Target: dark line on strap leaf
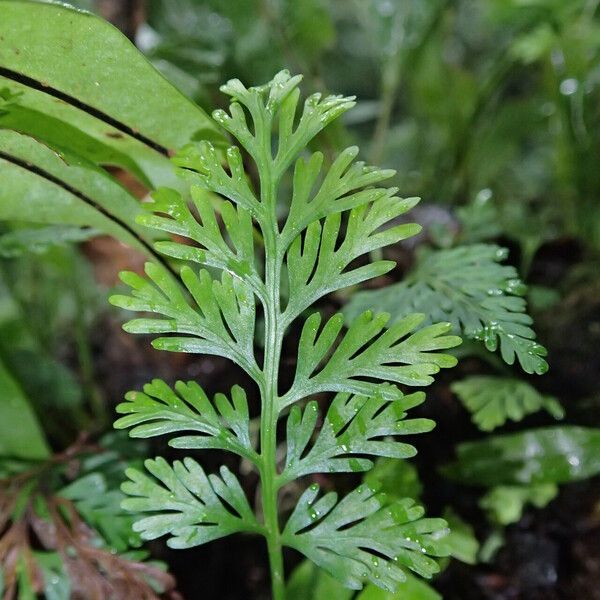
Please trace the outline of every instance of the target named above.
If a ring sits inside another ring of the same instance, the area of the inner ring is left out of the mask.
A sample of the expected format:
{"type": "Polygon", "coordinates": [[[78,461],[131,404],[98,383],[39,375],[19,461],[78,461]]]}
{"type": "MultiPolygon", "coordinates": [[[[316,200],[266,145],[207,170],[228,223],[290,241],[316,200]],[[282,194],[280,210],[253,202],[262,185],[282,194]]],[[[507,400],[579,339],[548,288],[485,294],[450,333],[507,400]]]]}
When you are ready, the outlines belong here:
{"type": "Polygon", "coordinates": [[[4,67],[0,66],[0,75],[6,78],[61,100],[90,115],[102,121],[120,131],[134,138],[162,154],[169,157],[168,149],[107,114],[100,110],[83,102],[76,98],[62,91],[45,84],[35,79],[4,67]]]}
{"type": "Polygon", "coordinates": [[[3,159],[40,177],[68,192],[84,202],[121,227],[137,240],[146,250],[172,274],[178,279],[178,276],[171,266],[162,256],[158,255],[151,245],[145,240],[128,224],[112,214],[105,208],[79,190],[50,173],[39,167],[19,158],[15,157],[0,150],[0,159],[3,159]]]}

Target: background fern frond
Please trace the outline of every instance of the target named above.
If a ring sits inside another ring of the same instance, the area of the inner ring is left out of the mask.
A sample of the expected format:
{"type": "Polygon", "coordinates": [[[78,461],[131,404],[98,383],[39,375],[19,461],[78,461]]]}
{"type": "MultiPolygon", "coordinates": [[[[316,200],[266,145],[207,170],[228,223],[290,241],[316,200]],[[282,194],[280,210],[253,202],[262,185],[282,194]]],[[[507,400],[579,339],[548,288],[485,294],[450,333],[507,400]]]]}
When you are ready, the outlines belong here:
{"type": "Polygon", "coordinates": [[[513,485],[527,485],[547,483],[566,483],[591,477],[600,473],[600,429],[566,425],[524,431],[511,434],[489,436],[481,440],[463,443],[457,446],[457,460],[444,467],[444,473],[454,479],[470,485],[482,486],[513,485]]]}
{"type": "Polygon", "coordinates": [[[498,347],[505,362],[513,364],[516,357],[525,372],[542,374],[548,370],[545,348],[535,341],[535,333],[531,327],[532,319],[526,312],[525,287],[518,278],[518,273],[513,266],[500,264],[507,256],[507,251],[499,246],[488,244],[476,244],[448,249],[433,251],[427,254],[405,281],[377,290],[360,292],[353,296],[344,311],[349,321],[368,307],[374,306],[391,313],[391,324],[413,312],[421,312],[427,315],[427,322],[448,321],[453,324],[455,332],[462,333],[469,338],[483,341],[488,350],[495,351],[498,347]]]}
{"type": "Polygon", "coordinates": [[[536,484],[517,486],[496,486],[490,489],[479,501],[479,506],[486,511],[492,522],[502,525],[507,525],[518,522],[522,517],[525,507],[530,504],[538,508],[542,508],[549,504],[558,494],[559,488],[555,483],[540,483],[536,484]]]}
{"type": "Polygon", "coordinates": [[[452,384],[451,389],[459,398],[463,404],[473,415],[473,421],[481,430],[490,431],[502,425],[509,419],[513,421],[520,421],[527,415],[543,409],[557,419],[561,419],[564,415],[564,410],[556,398],[542,394],[525,381],[519,379],[488,376],[472,376],[452,384]]]}

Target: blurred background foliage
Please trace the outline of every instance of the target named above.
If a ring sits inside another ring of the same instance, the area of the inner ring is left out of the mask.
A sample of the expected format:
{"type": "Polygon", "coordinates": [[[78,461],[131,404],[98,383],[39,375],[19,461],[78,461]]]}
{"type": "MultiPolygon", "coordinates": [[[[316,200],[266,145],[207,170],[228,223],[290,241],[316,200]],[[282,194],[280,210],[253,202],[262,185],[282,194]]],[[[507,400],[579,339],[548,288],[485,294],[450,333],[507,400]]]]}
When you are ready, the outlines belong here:
{"type": "Polygon", "coordinates": [[[219,83],[236,76],[248,84],[260,84],[282,67],[305,74],[309,90],[356,95],[360,103],[338,131],[326,133],[325,146],[357,141],[367,159],[398,170],[396,183],[404,195],[415,195],[446,206],[484,208],[490,224],[517,241],[529,257],[545,241],[572,235],[597,250],[600,239],[600,216],[596,207],[600,176],[597,166],[599,161],[600,25],[594,0],[525,0],[328,0],[246,0],[223,2],[178,0],[148,3],[147,22],[139,29],[135,40],[160,71],[208,110],[222,101],[217,92],[219,83]]]}
{"type": "MultiPolygon", "coordinates": [[[[435,387],[425,409],[438,423],[438,433],[417,458],[417,467],[381,462],[374,473],[390,493],[416,496],[455,525],[452,554],[465,564],[449,567],[436,584],[446,598],[600,598],[600,509],[598,479],[564,487],[555,504],[538,512],[559,494],[558,486],[599,472],[600,391],[598,387],[600,328],[600,14],[599,0],[137,0],[87,0],[74,3],[113,21],[172,84],[209,113],[225,103],[218,86],[235,76],[248,85],[262,84],[281,68],[305,74],[305,92],[356,94],[358,105],[314,142],[329,158],[350,144],[360,145],[363,160],[395,169],[399,195],[423,197],[412,218],[426,226],[417,243],[392,250],[400,268],[385,283],[394,282],[426,260],[427,255],[463,244],[494,243],[510,249],[509,260],[528,285],[527,297],[541,341],[549,348],[550,373],[539,379],[530,378],[473,344],[465,344],[460,370],[435,387]],[[564,415],[568,426],[524,431],[514,421],[543,426],[564,415]],[[485,436],[484,432],[505,425],[510,436],[485,436]],[[492,396],[476,397],[483,378],[492,396]],[[444,479],[436,470],[456,457],[444,479]],[[541,451],[538,463],[529,462],[532,448],[541,451]]],[[[174,358],[157,358],[142,345],[119,334],[119,318],[104,302],[120,268],[140,266],[143,239],[135,250],[106,237],[100,217],[85,227],[65,208],[57,222],[0,216],[0,388],[20,412],[19,436],[0,423],[2,475],[23,471],[16,463],[60,456],[50,475],[58,497],[73,503],[84,517],[86,497],[111,490],[105,512],[125,529],[97,534],[92,545],[123,552],[140,541],[126,542],[129,521],[118,512],[118,480],[113,465],[134,461],[146,451],[114,436],[100,438],[106,462],[89,460],[94,451],[78,436],[85,430],[95,439],[108,430],[122,393],[157,375],[169,379],[203,377],[209,388],[234,378],[219,361],[206,361],[203,366],[174,358]],[[69,472],[70,448],[76,448],[81,464],[75,475],[69,472]]],[[[127,191],[122,220],[132,219],[135,209],[126,204],[168,177],[136,147],[126,158],[97,150],[87,139],[70,149],[90,151],[71,162],[92,178],[89,189],[105,190],[108,177],[127,191]],[[86,161],[105,168],[96,173],[86,161]]],[[[290,597],[313,597],[350,598],[303,564],[290,581],[290,597]]],[[[248,581],[243,593],[262,597],[266,575],[250,544],[240,546],[248,581]]],[[[0,82],[0,129],[14,129],[19,97],[0,82]]],[[[157,551],[168,559],[189,598],[199,589],[186,561],[157,551]]],[[[219,544],[197,554],[213,571],[232,548],[219,544]]],[[[440,597],[431,587],[410,579],[405,600],[440,597]]],[[[178,138],[181,127],[167,110],[160,117],[165,138],[178,138]]],[[[45,582],[53,581],[64,564],[39,559],[45,582]]],[[[55,149],[57,135],[49,128],[28,133],[55,149]]],[[[215,593],[226,599],[236,597],[225,574],[215,593]]],[[[132,240],[117,227],[107,232],[129,245],[132,240]]],[[[353,297],[351,292],[333,299],[335,309],[353,297]]],[[[0,151],[15,141],[3,130],[0,151]]],[[[61,598],[71,593],[63,572],[61,598]]],[[[368,589],[360,598],[386,600],[368,589]]]]}

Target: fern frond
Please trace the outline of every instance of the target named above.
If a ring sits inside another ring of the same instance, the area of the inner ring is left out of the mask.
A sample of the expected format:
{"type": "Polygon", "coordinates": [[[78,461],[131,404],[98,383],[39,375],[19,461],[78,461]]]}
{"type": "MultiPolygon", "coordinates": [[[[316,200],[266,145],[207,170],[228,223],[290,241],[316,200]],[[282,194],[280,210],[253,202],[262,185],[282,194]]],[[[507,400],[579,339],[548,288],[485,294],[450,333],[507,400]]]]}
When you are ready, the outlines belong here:
{"type": "Polygon", "coordinates": [[[133,333],[176,334],[154,340],[156,349],[221,355],[240,365],[256,382],[261,396],[259,452],[250,443],[248,406],[243,392],[234,387],[231,403],[220,394],[212,404],[198,385],[177,383],[174,390],[158,380],[126,398],[117,427],[132,427],[132,436],[177,435],[170,443],[177,448],[222,448],[252,460],[259,473],[263,523],[257,522],[236,479],[226,469],[209,477],[191,458],[170,467],[162,458],[145,463],[150,475],[132,470],[123,489],[132,496],[126,506],[154,514],[138,522],[137,528],[148,540],[170,533],[173,548],[194,545],[241,530],[260,533],[267,537],[275,600],[284,598],[281,546],[286,544],[301,551],[355,589],[366,578],[390,591],[405,578],[404,567],[429,577],[438,567],[426,554],[441,553],[435,542],[446,523],[439,519],[422,519],[423,510],[407,499],[386,506],[382,496],[363,486],[339,502],[330,493],[315,503],[318,489],[308,488],[282,533],[277,514],[278,492],[283,485],[307,473],[369,470],[372,456],[407,457],[415,453],[413,446],[399,442],[395,436],[429,431],[434,423],[425,419],[405,419],[407,410],[423,401],[423,393],[405,395],[394,383],[412,386],[429,385],[440,368],[452,367],[457,359],[443,351],[460,344],[449,323],[425,323],[425,315],[409,314],[386,330],[389,315],[364,312],[343,332],[343,315],[332,316],[322,327],[319,313],[309,317],[302,328],[295,377],[290,389],[281,396],[278,387],[284,334],[291,324],[323,295],[383,274],[394,266],[389,260],[357,266],[361,256],[418,233],[418,224],[397,224],[397,218],[414,206],[418,200],[396,198],[397,190],[376,187],[394,174],[356,161],[358,148],[347,148],[326,168],[319,152],[303,157],[306,146],[328,123],[355,104],[351,97],[310,95],[299,112],[299,78],[283,71],[265,86],[247,88],[238,80],[232,80],[220,89],[233,98],[228,112],[216,110],[213,118],[232,134],[254,165],[258,180],[255,191],[245,173],[241,150],[233,145],[225,154],[226,165],[209,141],[187,146],[174,159],[180,173],[191,181],[192,207],[174,190],[158,190],[141,220],[146,226],[184,238],[156,243],[161,254],[222,270],[220,280],[186,266],[181,269],[182,287],[162,268],[148,264],[145,278],[130,273],[122,275],[132,292],[111,299],[116,306],[152,314],[124,325],[133,333]],[[338,393],[326,411],[325,422],[318,432],[316,403],[292,407],[287,423],[287,456],[283,472],[277,472],[278,424],[287,407],[322,392],[338,393]],[[294,164],[288,216],[282,219],[279,203],[282,180],[294,164]],[[253,350],[257,301],[264,320],[263,356],[258,361],[253,350]]]}
{"type": "Polygon", "coordinates": [[[398,583],[406,581],[405,569],[415,572],[424,577],[430,577],[439,571],[439,566],[434,559],[426,555],[441,556],[444,552],[438,547],[437,539],[447,534],[446,523],[443,519],[423,518],[424,510],[411,499],[403,499],[386,506],[385,499],[365,484],[357,488],[338,502],[336,493],[331,492],[318,499],[319,485],[313,484],[304,492],[289,519],[282,534],[285,543],[301,552],[326,571],[352,589],[362,589],[365,579],[388,591],[394,591],[398,583]]]}
{"type": "Polygon", "coordinates": [[[425,399],[425,393],[418,392],[389,401],[379,394],[369,397],[338,393],[332,402],[316,439],[308,451],[306,450],[314,434],[318,417],[318,404],[314,401],[309,402],[303,412],[298,405],[292,407],[287,422],[287,453],[284,469],[278,481],[283,484],[310,473],[356,472],[370,470],[374,463],[364,456],[381,456],[397,458],[408,458],[416,455],[416,449],[411,445],[388,438],[392,436],[409,435],[431,431],[435,424],[430,419],[405,419],[407,410],[421,404],[425,399]]]}
{"type": "Polygon", "coordinates": [[[522,297],[527,289],[518,278],[518,274],[514,266],[499,264],[508,254],[505,249],[490,244],[477,244],[455,248],[433,251],[427,254],[405,281],[378,290],[358,292],[344,310],[349,321],[368,307],[374,306],[391,313],[391,324],[413,312],[421,312],[427,315],[427,322],[448,321],[453,324],[454,331],[469,338],[483,341],[488,350],[493,351],[499,348],[503,360],[512,365],[516,357],[525,372],[542,374],[549,368],[544,358],[547,353],[545,348],[535,341],[535,333],[531,327],[532,319],[526,312],[526,300],[522,297]]]}
{"type": "Polygon", "coordinates": [[[135,469],[127,469],[126,474],[130,480],[122,485],[123,492],[131,496],[122,502],[125,509],[140,513],[149,512],[153,514],[134,523],[134,530],[140,533],[143,539],[151,540],[169,534],[168,545],[174,548],[186,548],[202,544],[236,532],[262,533],[262,528],[257,521],[242,489],[234,475],[224,465],[220,470],[220,475],[206,475],[203,469],[192,458],[185,458],[182,462],[176,461],[172,467],[162,458],[146,460],[144,464],[149,475],[135,469]]]}
{"type": "Polygon", "coordinates": [[[556,419],[561,419],[564,415],[564,411],[558,400],[554,397],[541,394],[527,382],[518,379],[489,376],[473,376],[452,384],[451,389],[459,398],[463,404],[473,415],[473,421],[481,430],[490,431],[504,424],[507,420],[520,421],[526,416],[544,409],[556,419]]]}
{"type": "Polygon", "coordinates": [[[197,183],[204,189],[208,189],[225,197],[256,218],[264,213],[259,201],[251,189],[245,174],[241,153],[236,146],[230,146],[226,152],[228,174],[222,164],[220,155],[210,142],[203,141],[198,144],[189,144],[183,147],[173,158],[173,163],[180,168],[179,174],[197,183]]]}
{"type": "Polygon", "coordinates": [[[106,543],[113,551],[125,552],[132,546],[139,545],[139,540],[134,539],[138,536],[132,535],[131,529],[133,516],[122,509],[121,505],[124,495],[119,489],[111,489],[108,484],[104,475],[97,472],[88,473],[64,487],[57,493],[60,497],[71,500],[86,523],[99,532],[106,543]]]}
{"type": "Polygon", "coordinates": [[[250,440],[248,404],[244,390],[238,386],[234,386],[231,391],[231,402],[223,393],[216,394],[213,404],[199,385],[192,381],[185,383],[178,380],[173,391],[163,380],[155,379],[149,384],[145,384],[143,392],[128,392],[125,397],[126,401],[117,406],[117,412],[125,415],[117,420],[114,425],[117,429],[132,428],[129,434],[133,437],[146,438],[161,435],[184,432],[195,432],[197,435],[186,435],[172,438],[168,444],[175,448],[198,449],[221,449],[235,453],[257,463],[258,456],[250,440]]]}
{"type": "Polygon", "coordinates": [[[282,233],[282,246],[287,248],[292,239],[312,222],[332,214],[338,213],[383,200],[397,193],[397,188],[374,188],[368,187],[394,176],[393,170],[366,166],[363,162],[353,162],[358,154],[358,147],[352,146],[342,151],[332,164],[315,194],[311,194],[322,172],[323,156],[320,152],[313,153],[307,161],[301,158],[295,163],[292,198],[289,215],[282,233]]]}
{"type": "Polygon", "coordinates": [[[560,493],[557,485],[553,483],[541,483],[532,485],[512,486],[497,486],[490,489],[479,501],[479,506],[486,511],[492,521],[504,526],[518,522],[521,518],[525,508],[529,503],[539,509],[546,506],[560,493]]]}
{"type": "Polygon", "coordinates": [[[301,80],[301,76],[290,76],[287,71],[280,71],[272,81],[262,86],[246,88],[239,79],[232,79],[220,88],[222,92],[232,97],[233,101],[230,106],[231,116],[219,109],[213,113],[213,118],[236,138],[251,156],[255,157],[263,155],[264,144],[271,141],[271,131],[275,115],[279,111],[278,125],[279,129],[277,154],[272,161],[272,165],[258,165],[272,170],[273,179],[278,180],[311,140],[332,121],[354,105],[354,98],[335,95],[329,95],[322,99],[321,94],[317,93],[312,95],[305,101],[303,111],[294,130],[299,94],[297,87],[301,80]],[[242,105],[247,109],[254,123],[254,134],[249,131],[242,105]]]}
{"type": "Polygon", "coordinates": [[[398,397],[398,390],[390,386],[383,387],[379,384],[359,379],[370,378],[410,385],[429,385],[433,380],[432,375],[456,364],[456,357],[436,351],[454,347],[460,343],[460,338],[446,334],[452,327],[447,322],[416,329],[424,320],[426,316],[417,314],[409,315],[386,330],[384,330],[390,315],[383,313],[374,316],[370,311],[366,311],[353,322],[334,349],[335,344],[343,327],[343,316],[339,313],[327,321],[320,332],[321,315],[316,312],[308,318],[303,328],[299,344],[296,374],[291,389],[281,398],[281,406],[285,407],[299,399],[323,392],[346,392],[370,396],[380,393],[389,400],[398,397]]]}

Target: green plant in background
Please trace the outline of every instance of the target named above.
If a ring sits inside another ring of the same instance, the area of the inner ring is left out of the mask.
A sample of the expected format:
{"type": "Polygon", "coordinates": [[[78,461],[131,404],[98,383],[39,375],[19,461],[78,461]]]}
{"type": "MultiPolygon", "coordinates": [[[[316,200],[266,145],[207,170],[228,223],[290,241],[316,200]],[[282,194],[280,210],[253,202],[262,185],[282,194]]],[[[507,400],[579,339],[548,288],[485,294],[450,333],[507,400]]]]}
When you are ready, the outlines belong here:
{"type": "Polygon", "coordinates": [[[423,518],[423,510],[408,498],[389,503],[369,485],[361,485],[339,501],[336,493],[321,494],[316,482],[305,490],[283,528],[278,519],[279,488],[305,474],[368,470],[373,465],[367,456],[412,457],[415,448],[392,438],[431,430],[433,422],[421,419],[404,420],[407,411],[425,400],[421,392],[405,394],[395,385],[426,386],[441,368],[455,365],[455,357],[438,352],[458,345],[460,338],[446,334],[452,325],[441,323],[421,327],[425,315],[409,314],[384,331],[389,315],[364,312],[343,333],[343,317],[337,314],[323,323],[319,312],[306,317],[299,342],[294,381],[286,392],[278,384],[283,339],[287,328],[327,293],[383,274],[395,266],[388,260],[357,266],[354,261],[365,254],[413,235],[421,229],[415,224],[394,225],[392,221],[415,205],[416,199],[397,199],[395,190],[376,187],[393,173],[356,162],[357,148],[346,148],[325,171],[321,152],[303,155],[308,142],[334,119],[353,105],[351,97],[311,95],[298,112],[300,78],[281,71],[269,84],[251,89],[233,79],[221,89],[233,98],[229,114],[216,110],[213,118],[230,132],[252,159],[258,172],[259,191],[255,193],[245,176],[239,147],[228,148],[226,170],[209,142],[184,148],[174,160],[193,183],[192,192],[198,220],[175,190],[158,190],[143,223],[191,239],[198,247],[176,242],[159,242],[156,247],[165,254],[222,269],[221,279],[186,266],[180,271],[184,289],[159,265],[148,263],[145,278],[125,272],[122,280],[132,288],[132,296],[113,296],[111,301],[120,307],[164,316],[131,320],[124,328],[133,333],[178,334],[153,341],[157,349],[225,356],[243,368],[260,389],[260,444],[254,449],[249,436],[249,412],[245,391],[236,387],[231,390],[231,400],[219,393],[212,404],[197,383],[177,383],[174,390],[158,380],[131,394],[118,410],[125,415],[115,425],[120,428],[133,427],[132,435],[142,437],[185,432],[169,442],[183,449],[217,448],[229,450],[253,462],[260,475],[262,521],[256,518],[236,477],[226,468],[209,477],[191,457],[170,465],[161,458],[146,461],[146,473],[129,469],[126,508],[151,514],[134,525],[146,540],[170,534],[169,544],[179,549],[196,545],[236,532],[264,534],[269,551],[274,599],[284,598],[282,546],[295,548],[351,588],[360,588],[366,580],[392,592],[405,578],[405,568],[429,577],[439,569],[431,557],[440,554],[439,538],[445,527],[444,520],[423,518]],[[288,215],[280,226],[277,218],[281,179],[293,166],[293,188],[288,215]],[[212,206],[199,189],[216,192],[228,199],[221,210],[226,232],[219,229],[212,206]],[[257,304],[264,314],[264,357],[256,359],[254,345],[257,304]],[[286,412],[286,459],[280,467],[277,460],[277,426],[286,412]],[[320,408],[314,397],[325,392],[337,393],[325,411],[322,428],[314,436],[320,408]],[[257,225],[264,249],[262,264],[255,262],[253,242],[257,225]]]}
{"type": "Polygon", "coordinates": [[[374,305],[389,312],[392,316],[391,323],[415,311],[423,312],[432,321],[446,320],[452,323],[455,331],[470,339],[483,341],[489,351],[499,350],[504,361],[510,365],[517,359],[524,371],[531,373],[544,374],[549,367],[544,358],[547,353],[546,349],[535,341],[535,332],[531,329],[532,319],[526,312],[526,302],[522,297],[526,290],[514,267],[498,264],[508,256],[508,250],[490,244],[474,244],[428,252],[404,281],[378,290],[355,293],[345,308],[346,315],[351,319],[367,305],[374,305]]]}
{"type": "MultiPolygon", "coordinates": [[[[148,553],[140,548],[141,540],[131,529],[132,515],[120,507],[124,495],[118,488],[123,468],[132,463],[131,457],[123,458],[123,444],[113,435],[101,440],[101,445],[89,444],[82,439],[64,452],[49,457],[47,449],[30,446],[30,457],[10,460],[3,458],[0,468],[0,591],[3,598],[36,599],[41,594],[52,600],[67,600],[72,597],[119,598],[134,597],[146,600],[157,600],[162,593],[174,587],[173,578],[165,572],[164,565],[147,561],[148,553]]],[[[2,389],[3,397],[15,402],[19,394],[13,389],[2,389]]],[[[12,438],[3,435],[3,456],[12,438]]]]}
{"type": "Polygon", "coordinates": [[[361,105],[332,138],[321,139],[324,147],[349,138],[359,142],[375,162],[396,169],[399,188],[445,206],[464,207],[483,192],[497,211],[496,227],[522,247],[525,268],[541,245],[563,235],[574,235],[597,250],[599,215],[596,204],[599,180],[595,173],[600,151],[594,131],[598,129],[598,84],[595,65],[599,49],[597,6],[588,0],[523,2],[519,0],[408,0],[402,3],[385,0],[305,0],[300,8],[295,0],[230,0],[184,0],[151,3],[147,21],[139,36],[139,45],[166,76],[207,107],[217,102],[215,82],[239,75],[254,85],[283,65],[305,73],[309,88],[342,90],[360,96],[361,105]],[[212,22],[213,28],[201,27],[202,22],[212,22]]]}
{"type": "Polygon", "coordinates": [[[444,468],[445,475],[464,484],[489,488],[479,503],[489,514],[493,522],[504,525],[519,521],[527,502],[542,508],[558,494],[558,485],[589,478],[600,473],[600,462],[598,458],[598,449],[600,442],[600,429],[564,425],[560,427],[553,427],[528,430],[513,434],[492,436],[479,441],[462,443],[457,448],[457,460],[444,468]]]}
{"type": "Polygon", "coordinates": [[[463,404],[473,415],[473,421],[482,431],[490,431],[504,424],[507,420],[520,421],[527,415],[543,409],[557,419],[562,419],[564,415],[564,410],[556,398],[539,393],[535,388],[526,382],[515,378],[488,376],[472,376],[452,384],[451,389],[456,394],[463,404]]]}

